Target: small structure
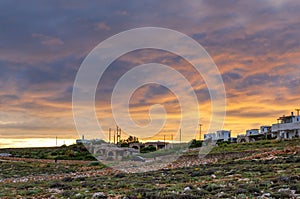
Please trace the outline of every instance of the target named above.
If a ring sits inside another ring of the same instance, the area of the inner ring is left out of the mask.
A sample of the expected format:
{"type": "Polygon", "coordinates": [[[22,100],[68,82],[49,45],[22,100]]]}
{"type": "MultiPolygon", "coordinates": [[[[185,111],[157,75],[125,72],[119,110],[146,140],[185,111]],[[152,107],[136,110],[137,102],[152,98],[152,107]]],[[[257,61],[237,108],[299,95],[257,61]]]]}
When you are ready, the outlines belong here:
{"type": "Polygon", "coordinates": [[[97,139],[85,139],[84,135],[82,135],[82,139],[78,139],[76,140],[76,144],[82,144],[89,145],[94,144],[92,145],[99,144],[105,144],[106,142],[104,140],[96,138],[97,139]]]}
{"type": "Polygon", "coordinates": [[[0,153],[0,157],[11,157],[12,155],[13,154],[7,153],[0,153]]]}
{"type": "Polygon", "coordinates": [[[278,139],[282,138],[285,139],[291,139],[295,137],[299,137],[300,135],[300,120],[299,111],[296,117],[293,113],[292,111],[290,116],[287,116],[283,115],[283,116],[278,118],[277,120],[277,124],[272,124],[271,133],[272,131],[272,137],[274,137],[278,139]]]}
{"type": "Polygon", "coordinates": [[[139,150],[144,147],[145,147],[144,144],[140,143],[129,143],[129,148],[133,148],[139,150]]]}
{"type": "Polygon", "coordinates": [[[257,135],[259,135],[259,129],[249,129],[251,130],[246,130],[246,136],[257,135]]]}
{"type": "Polygon", "coordinates": [[[139,154],[139,151],[133,148],[123,147],[118,147],[117,145],[111,144],[97,144],[95,145],[90,145],[87,147],[92,153],[96,155],[97,159],[110,161],[121,160],[124,158],[134,155],[139,154]]]}
{"type": "Polygon", "coordinates": [[[206,133],[208,134],[204,134],[204,140],[213,139],[211,140],[216,140],[216,134],[214,133],[206,133]]]}
{"type": "Polygon", "coordinates": [[[260,134],[270,134],[271,132],[271,126],[261,126],[260,129],[260,134]]]}
{"type": "Polygon", "coordinates": [[[158,141],[156,142],[147,142],[145,143],[145,147],[154,146],[157,150],[164,149],[169,149],[171,145],[170,146],[168,142],[162,142],[158,141]]]}
{"type": "Polygon", "coordinates": [[[231,137],[231,131],[225,130],[219,130],[214,133],[212,133],[204,134],[204,141],[206,141],[210,139],[213,141],[230,141],[231,137]]]}
{"type": "Polygon", "coordinates": [[[231,131],[225,130],[220,130],[216,132],[217,134],[217,138],[218,140],[229,141],[229,140],[231,137],[231,131]]]}
{"type": "Polygon", "coordinates": [[[76,140],[76,144],[90,144],[91,142],[91,140],[86,140],[84,136],[85,135],[82,135],[82,139],[78,139],[76,140]]]}
{"type": "Polygon", "coordinates": [[[246,130],[246,134],[244,135],[238,135],[237,138],[237,143],[248,142],[252,142],[264,139],[266,138],[267,134],[269,131],[269,126],[261,126],[260,130],[261,129],[263,130],[259,131],[259,129],[252,129],[246,130]]]}
{"type": "Polygon", "coordinates": [[[255,141],[255,139],[250,137],[251,136],[243,135],[238,135],[237,138],[237,143],[250,142],[255,141]]]}
{"type": "Polygon", "coordinates": [[[231,139],[230,137],[228,141],[231,143],[237,143],[237,138],[235,137],[231,137],[231,139]]]}
{"type": "Polygon", "coordinates": [[[129,147],[132,148],[140,150],[142,148],[152,146],[156,148],[156,150],[164,149],[168,149],[172,148],[172,144],[171,144],[167,142],[163,142],[157,141],[158,142],[154,142],[138,143],[131,143],[130,142],[129,147]]]}

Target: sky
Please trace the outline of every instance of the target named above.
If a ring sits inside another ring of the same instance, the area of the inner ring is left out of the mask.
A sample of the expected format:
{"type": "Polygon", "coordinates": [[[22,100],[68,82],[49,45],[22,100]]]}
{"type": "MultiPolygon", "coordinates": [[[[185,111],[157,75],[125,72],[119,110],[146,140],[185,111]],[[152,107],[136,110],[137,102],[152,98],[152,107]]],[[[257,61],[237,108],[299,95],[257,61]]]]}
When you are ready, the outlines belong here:
{"type": "MultiPolygon", "coordinates": [[[[72,110],[72,92],[76,75],[83,61],[92,49],[107,38],[126,30],[143,27],[160,27],[172,29],[188,35],[203,46],[218,67],[224,83],[226,94],[226,116],[223,129],[232,130],[232,135],[243,134],[246,129],[257,128],[261,125],[270,125],[276,122],[278,117],[289,114],[296,108],[300,108],[300,12],[300,2],[296,0],[267,0],[239,1],[235,0],[185,1],[124,1],[120,0],[104,1],[26,1],[1,0],[0,5],[0,147],[16,147],[48,145],[54,145],[56,135],[61,142],[80,138],[75,127],[72,110]]],[[[188,62],[181,57],[168,52],[152,49],[144,49],[126,54],[114,61],[101,79],[97,89],[95,106],[97,111],[97,118],[103,129],[115,128],[115,123],[110,108],[111,93],[118,79],[136,65],[155,62],[167,65],[180,72],[189,80],[195,91],[199,102],[200,118],[203,133],[207,132],[212,109],[210,95],[203,79],[188,62]]],[[[163,104],[167,113],[165,126],[159,133],[152,135],[151,140],[163,139],[164,134],[168,139],[179,129],[180,104],[172,91],[162,86],[153,84],[142,86],[134,92],[130,100],[130,113],[135,122],[142,125],[149,124],[149,108],[156,104],[163,104]]],[[[187,136],[186,140],[194,138],[187,136]]],[[[182,128],[183,132],[189,131],[182,128]]],[[[169,77],[171,81],[177,81],[169,77]]]]}

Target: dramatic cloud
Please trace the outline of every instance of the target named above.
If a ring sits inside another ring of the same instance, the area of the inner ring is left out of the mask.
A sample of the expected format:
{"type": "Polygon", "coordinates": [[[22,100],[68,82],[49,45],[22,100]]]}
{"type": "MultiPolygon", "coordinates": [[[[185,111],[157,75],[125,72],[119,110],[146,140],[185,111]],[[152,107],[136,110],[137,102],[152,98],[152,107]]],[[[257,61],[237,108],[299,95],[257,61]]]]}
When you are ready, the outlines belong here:
{"type": "MultiPolygon", "coordinates": [[[[0,4],[0,138],[43,138],[59,136],[76,139],[78,136],[74,125],[72,113],[72,91],[76,73],[87,54],[100,42],[119,32],[138,27],[153,26],[169,28],[185,33],[203,45],[218,67],[225,85],[227,98],[227,115],[224,128],[231,129],[234,135],[243,133],[246,129],[273,124],[279,116],[290,112],[299,107],[300,97],[300,12],[300,2],[296,0],[279,1],[273,0],[235,1],[237,0],[183,1],[178,2],[168,1],[149,1],[145,2],[134,0],[129,2],[117,0],[103,2],[61,1],[47,1],[43,2],[33,1],[20,2],[4,0],[0,4]]],[[[147,49],[126,54],[114,62],[105,73],[97,88],[96,103],[97,117],[106,130],[115,126],[110,107],[110,100],[113,89],[119,78],[135,66],[147,63],[159,63],[167,65],[181,73],[187,78],[193,87],[199,100],[200,118],[203,132],[207,131],[212,110],[209,92],[203,79],[188,62],[180,57],[160,50],[147,49]]],[[[170,136],[178,127],[178,119],[180,115],[180,108],[177,97],[168,89],[155,85],[139,87],[130,100],[130,112],[136,123],[143,124],[149,123],[149,108],[155,104],[162,104],[168,112],[167,123],[159,136],[152,139],[162,139],[163,134],[170,136]]],[[[175,78],[167,77],[176,82],[175,78]]],[[[16,141],[19,145],[23,142],[16,141]]]]}

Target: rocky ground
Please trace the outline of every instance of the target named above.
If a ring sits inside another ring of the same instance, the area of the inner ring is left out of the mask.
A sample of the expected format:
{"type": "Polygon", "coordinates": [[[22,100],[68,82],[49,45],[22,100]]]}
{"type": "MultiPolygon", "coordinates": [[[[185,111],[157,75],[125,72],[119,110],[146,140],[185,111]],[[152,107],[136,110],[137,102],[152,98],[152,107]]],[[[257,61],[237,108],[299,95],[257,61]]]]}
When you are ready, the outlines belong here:
{"type": "Polygon", "coordinates": [[[287,141],[275,142],[255,150],[246,144],[242,146],[238,145],[236,147],[245,147],[244,151],[235,151],[231,149],[235,145],[227,146],[221,150],[217,149],[203,159],[197,159],[197,152],[193,151],[188,153],[162,170],[142,173],[126,173],[107,168],[98,162],[84,161],[61,160],[56,163],[52,160],[47,160],[20,158],[0,158],[0,198],[244,198],[300,198],[300,151],[299,140],[291,142],[287,141]]]}

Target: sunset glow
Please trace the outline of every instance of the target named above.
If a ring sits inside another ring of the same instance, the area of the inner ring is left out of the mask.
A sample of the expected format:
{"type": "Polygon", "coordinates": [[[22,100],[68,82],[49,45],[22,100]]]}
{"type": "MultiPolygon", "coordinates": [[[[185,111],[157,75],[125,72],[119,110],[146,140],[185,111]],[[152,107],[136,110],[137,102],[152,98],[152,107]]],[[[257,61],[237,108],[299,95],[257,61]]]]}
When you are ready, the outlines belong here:
{"type": "MultiPolygon", "coordinates": [[[[42,146],[56,146],[55,136],[59,138],[58,146],[65,144],[71,144],[81,137],[76,131],[72,110],[72,95],[74,80],[81,64],[91,50],[102,41],[125,30],[141,27],[163,27],[182,32],[200,43],[210,55],[220,71],[226,91],[226,117],[223,129],[231,130],[233,136],[244,133],[246,129],[257,128],[262,125],[270,125],[277,122],[277,118],[283,115],[287,115],[296,108],[300,108],[300,2],[296,0],[286,1],[260,1],[231,1],[227,4],[222,1],[178,1],[174,7],[171,1],[132,2],[120,1],[99,2],[97,6],[81,1],[60,1],[56,3],[35,2],[35,7],[28,1],[19,3],[18,9],[10,2],[0,2],[0,148],[42,146]]],[[[208,130],[212,109],[209,91],[204,80],[186,60],[169,52],[153,49],[144,49],[128,53],[120,57],[112,63],[99,83],[97,90],[95,107],[98,120],[105,132],[108,139],[108,128],[116,129],[116,124],[111,111],[111,95],[115,85],[122,75],[134,67],[142,64],[157,63],[166,65],[181,73],[190,83],[197,95],[200,114],[199,122],[202,126],[202,137],[208,130]]],[[[149,136],[149,140],[178,139],[180,115],[180,104],[172,91],[162,86],[153,84],[142,86],[134,92],[130,100],[130,113],[133,120],[141,126],[146,125],[150,122],[149,111],[154,104],[162,104],[167,112],[165,127],[157,134],[149,136]]],[[[182,129],[184,141],[188,141],[194,138],[186,129],[182,129]]],[[[135,132],[124,132],[122,136],[126,137],[135,132]]],[[[162,116],[153,114],[157,119],[162,116]]],[[[168,77],[175,82],[176,78],[168,77]]],[[[86,138],[98,138],[96,136],[86,138]]]]}

